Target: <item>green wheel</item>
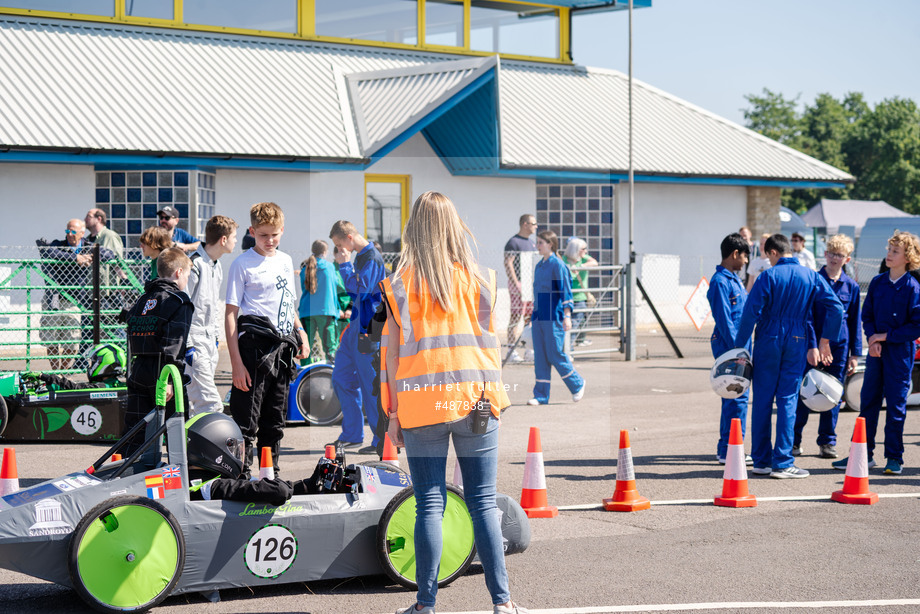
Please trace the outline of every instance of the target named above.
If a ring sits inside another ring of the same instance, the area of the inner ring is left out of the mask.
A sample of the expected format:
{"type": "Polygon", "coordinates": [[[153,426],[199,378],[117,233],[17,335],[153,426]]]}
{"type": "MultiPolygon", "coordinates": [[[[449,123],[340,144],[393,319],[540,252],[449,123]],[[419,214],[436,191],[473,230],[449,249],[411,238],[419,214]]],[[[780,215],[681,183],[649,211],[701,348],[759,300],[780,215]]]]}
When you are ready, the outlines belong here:
{"type": "Polygon", "coordinates": [[[185,541],[180,527],[172,513],[154,500],[136,496],[119,496],[107,500],[94,507],[80,521],[72,534],[68,555],[68,563],[71,580],[76,591],[87,604],[102,612],[143,612],[157,605],[171,593],[180,578],[185,563],[185,541]]]}
{"type": "MultiPolygon", "coordinates": [[[[377,554],[383,570],[390,579],[409,589],[418,589],[415,581],[416,565],[414,542],[414,533],[416,514],[416,502],[413,488],[410,486],[399,492],[384,509],[377,528],[377,554]]],[[[443,543],[438,580],[438,587],[446,586],[466,572],[476,554],[472,521],[460,489],[451,484],[447,484],[447,496],[442,528],[443,543]]]]}

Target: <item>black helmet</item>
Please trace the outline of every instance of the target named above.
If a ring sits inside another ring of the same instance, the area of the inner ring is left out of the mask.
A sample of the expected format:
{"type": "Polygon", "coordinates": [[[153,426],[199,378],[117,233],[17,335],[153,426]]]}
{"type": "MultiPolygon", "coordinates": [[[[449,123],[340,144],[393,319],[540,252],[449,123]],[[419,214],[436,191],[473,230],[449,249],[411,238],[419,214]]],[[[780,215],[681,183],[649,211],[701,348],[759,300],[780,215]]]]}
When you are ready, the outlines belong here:
{"type": "Polygon", "coordinates": [[[114,344],[107,343],[94,346],[86,353],[85,357],[88,363],[87,375],[90,382],[102,381],[111,377],[120,376],[124,374],[126,370],[126,358],[124,350],[114,344]]]}
{"type": "Polygon", "coordinates": [[[226,478],[238,478],[242,472],[244,447],[244,441],[240,428],[231,417],[221,413],[211,412],[203,412],[193,417],[186,423],[187,445],[187,460],[188,466],[208,470],[226,478]]]}

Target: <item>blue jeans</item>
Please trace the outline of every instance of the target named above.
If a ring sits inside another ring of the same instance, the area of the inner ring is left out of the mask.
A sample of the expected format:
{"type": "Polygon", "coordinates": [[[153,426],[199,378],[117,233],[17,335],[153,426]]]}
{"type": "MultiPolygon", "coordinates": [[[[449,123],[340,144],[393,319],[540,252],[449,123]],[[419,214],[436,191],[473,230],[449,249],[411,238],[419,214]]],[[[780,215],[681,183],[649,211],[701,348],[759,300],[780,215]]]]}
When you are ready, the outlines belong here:
{"type": "Polygon", "coordinates": [[[493,604],[501,604],[510,601],[508,576],[505,565],[499,511],[496,504],[497,458],[499,421],[491,416],[486,434],[474,434],[471,429],[472,420],[468,417],[457,421],[402,430],[416,499],[415,543],[416,561],[417,603],[434,607],[438,588],[437,581],[442,548],[442,519],[446,502],[446,462],[451,435],[460,466],[463,482],[464,498],[472,519],[475,542],[493,604]]]}

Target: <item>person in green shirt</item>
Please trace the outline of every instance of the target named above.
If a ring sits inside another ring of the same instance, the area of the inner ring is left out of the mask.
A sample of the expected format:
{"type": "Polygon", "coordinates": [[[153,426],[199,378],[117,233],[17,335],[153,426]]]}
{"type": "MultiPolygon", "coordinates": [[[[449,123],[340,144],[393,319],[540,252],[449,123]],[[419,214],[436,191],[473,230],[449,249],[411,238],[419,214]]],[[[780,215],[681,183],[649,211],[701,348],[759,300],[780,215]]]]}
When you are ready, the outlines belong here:
{"type": "MultiPolygon", "coordinates": [[[[590,293],[588,289],[588,279],[589,271],[583,270],[576,271],[571,269],[578,267],[594,267],[598,266],[597,260],[587,254],[587,243],[580,238],[572,237],[568,242],[565,249],[563,261],[570,269],[572,276],[572,288],[574,307],[572,327],[574,331],[578,331],[583,325],[585,321],[585,313],[581,311],[587,307],[588,297],[590,293]]],[[[590,340],[585,337],[584,333],[576,333],[573,343],[574,346],[586,346],[591,344],[590,340]]]]}

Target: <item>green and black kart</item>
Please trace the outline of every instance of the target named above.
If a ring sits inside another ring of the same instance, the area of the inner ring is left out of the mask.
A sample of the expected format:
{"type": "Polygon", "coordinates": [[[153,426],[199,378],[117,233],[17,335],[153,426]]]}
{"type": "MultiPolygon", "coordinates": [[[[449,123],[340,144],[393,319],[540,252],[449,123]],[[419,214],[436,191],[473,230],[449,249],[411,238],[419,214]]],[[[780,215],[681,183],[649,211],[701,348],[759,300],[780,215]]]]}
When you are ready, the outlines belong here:
{"type": "MultiPolygon", "coordinates": [[[[182,383],[176,367],[165,367],[156,390],[158,407],[86,470],[69,474],[0,498],[0,567],[73,588],[89,605],[103,612],[144,612],[172,594],[200,591],[214,598],[218,589],[381,574],[406,587],[414,588],[415,560],[413,542],[415,504],[409,476],[387,463],[375,462],[347,466],[345,473],[355,485],[350,493],[296,495],[281,506],[221,500],[197,501],[190,500],[182,394],[177,394],[175,414],[165,416],[166,382],[171,380],[179,391],[182,383]],[[107,460],[142,428],[146,434],[145,444],[126,460],[113,462],[107,460]]],[[[464,573],[475,557],[472,523],[459,488],[450,486],[444,518],[444,545],[439,578],[442,587],[464,573]]],[[[499,495],[506,555],[524,551],[530,542],[529,522],[518,504],[507,496],[499,495]]]]}

